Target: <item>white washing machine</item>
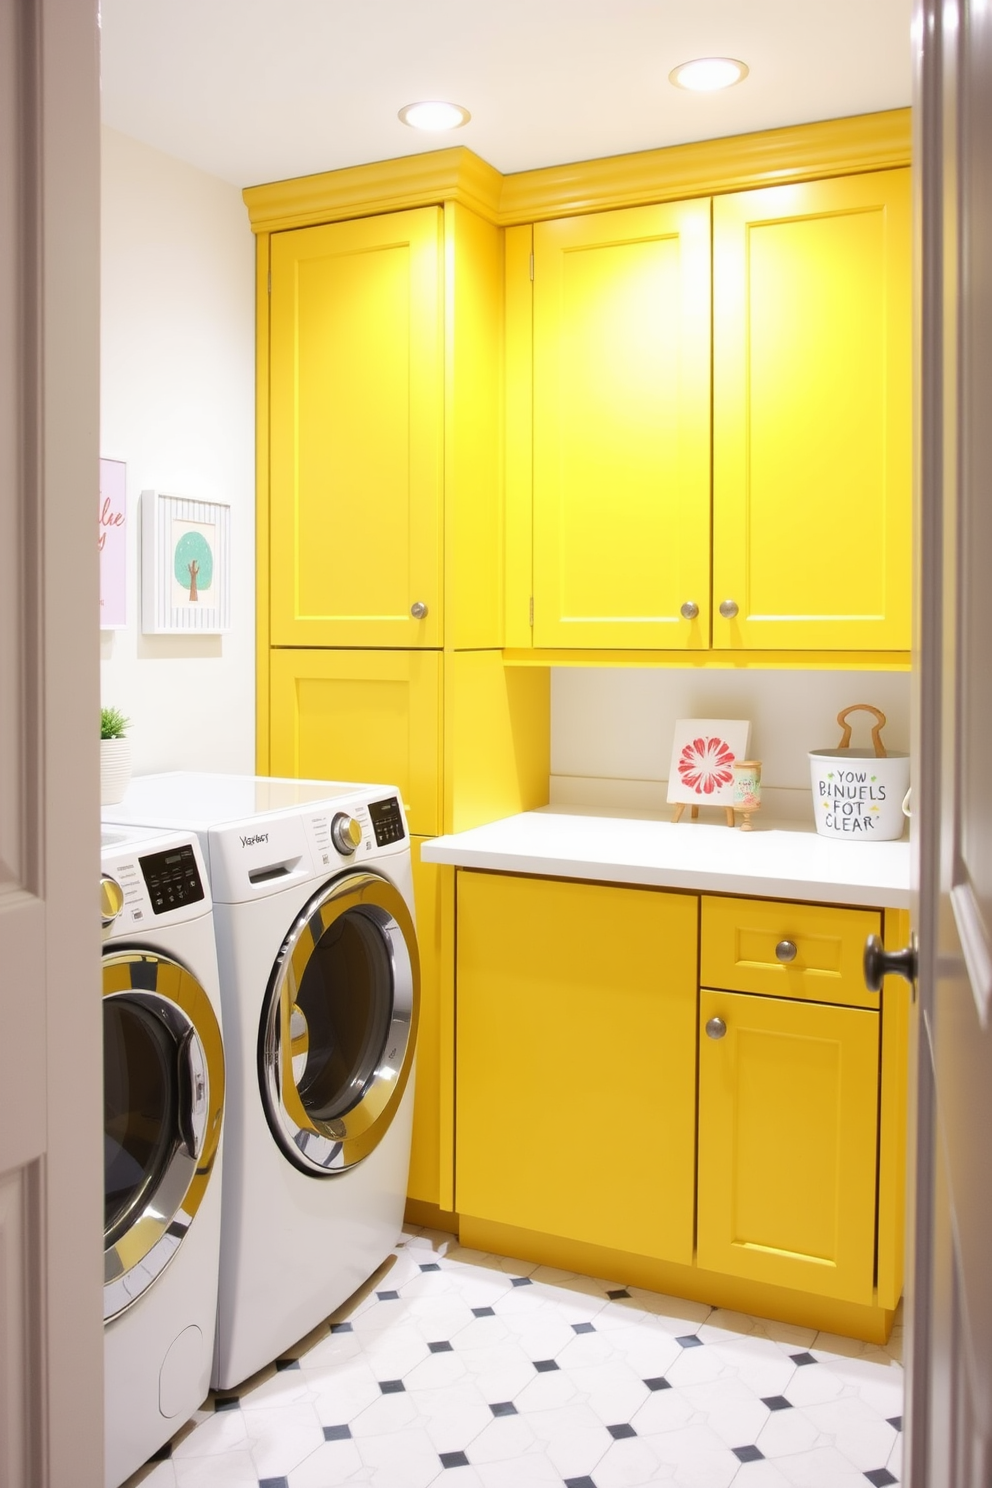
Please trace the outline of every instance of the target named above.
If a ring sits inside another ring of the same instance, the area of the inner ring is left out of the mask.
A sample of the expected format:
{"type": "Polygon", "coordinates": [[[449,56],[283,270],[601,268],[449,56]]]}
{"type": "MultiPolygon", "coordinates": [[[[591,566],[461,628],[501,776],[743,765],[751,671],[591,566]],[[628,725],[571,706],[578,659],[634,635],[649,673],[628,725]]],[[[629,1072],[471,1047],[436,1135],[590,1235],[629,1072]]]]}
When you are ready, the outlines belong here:
{"type": "Polygon", "coordinates": [[[196,831],[205,850],[213,895],[228,1067],[222,1238],[215,1386],[226,1389],[248,1377],[308,1332],[358,1288],[385,1259],[400,1234],[408,1176],[419,983],[409,840],[399,794],[388,786],[175,772],[134,779],[122,804],[106,810],[117,819],[196,831]]]}
{"type": "Polygon", "coordinates": [[[195,834],[105,827],[102,836],[102,868],[105,1169],[105,1482],[115,1488],[147,1459],[194,1413],[208,1393],[214,1347],[221,1225],[220,1137],[226,1097],[219,986],[210,896],[203,857],[195,834]]]}

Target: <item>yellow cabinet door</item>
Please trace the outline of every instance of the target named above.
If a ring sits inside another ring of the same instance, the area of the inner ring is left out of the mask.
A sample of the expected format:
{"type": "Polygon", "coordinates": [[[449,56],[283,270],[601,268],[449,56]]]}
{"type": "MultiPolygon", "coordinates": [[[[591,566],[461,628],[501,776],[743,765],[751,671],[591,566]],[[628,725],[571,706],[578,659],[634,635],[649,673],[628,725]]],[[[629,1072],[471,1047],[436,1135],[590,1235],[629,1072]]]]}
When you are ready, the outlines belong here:
{"type": "Polygon", "coordinates": [[[273,234],[271,253],[270,339],[270,482],[271,642],[283,646],[438,646],[441,640],[440,580],[443,364],[440,281],[440,208],[429,208],[273,234]],[[411,614],[415,604],[427,607],[422,619],[411,614]]]}
{"type": "Polygon", "coordinates": [[[284,650],[270,652],[270,772],[277,775],[390,784],[400,789],[411,832],[432,836],[440,830],[440,726],[441,654],[437,652],[284,650]]]}
{"type": "Polygon", "coordinates": [[[911,246],[909,170],[900,170],[732,194],[714,201],[714,496],[713,645],[718,648],[778,649],[896,650],[910,647],[911,439],[911,246]]]}
{"type": "Polygon", "coordinates": [[[452,1205],[454,1126],[454,1031],[450,946],[453,917],[453,868],[421,861],[423,838],[412,838],[411,848],[417,936],[421,973],[421,997],[417,1039],[415,1097],[408,1197],[451,1211],[452,1205]]]}
{"type": "Polygon", "coordinates": [[[873,1301],[878,1103],[879,1017],[872,1011],[703,989],[700,995],[698,1207],[697,1260],[707,1270],[868,1305],[873,1301]]]}
{"type": "Polygon", "coordinates": [[[534,642],[535,646],[698,649],[709,645],[710,375],[710,202],[704,200],[541,222],[534,227],[534,642]],[[681,606],[696,606],[696,618],[685,618],[681,606]]]}
{"type": "Polygon", "coordinates": [[[457,949],[456,1208],[460,1213],[529,1230],[686,1264],[692,1261],[694,1184],[696,964],[699,901],[693,896],[601,885],[460,871],[457,878],[457,949]]]}

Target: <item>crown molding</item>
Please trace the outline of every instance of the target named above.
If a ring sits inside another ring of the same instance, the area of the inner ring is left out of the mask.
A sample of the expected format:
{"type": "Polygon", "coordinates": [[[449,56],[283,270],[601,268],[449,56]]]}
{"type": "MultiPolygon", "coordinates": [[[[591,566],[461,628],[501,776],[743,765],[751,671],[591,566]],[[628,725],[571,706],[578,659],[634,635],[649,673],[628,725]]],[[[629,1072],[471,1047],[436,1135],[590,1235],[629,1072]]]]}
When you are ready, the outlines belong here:
{"type": "Polygon", "coordinates": [[[253,231],[263,233],[456,201],[496,225],[509,226],[569,215],[906,166],[911,160],[911,113],[906,108],[711,140],[523,172],[505,176],[466,147],[456,147],[247,188],[243,193],[253,231]]]}

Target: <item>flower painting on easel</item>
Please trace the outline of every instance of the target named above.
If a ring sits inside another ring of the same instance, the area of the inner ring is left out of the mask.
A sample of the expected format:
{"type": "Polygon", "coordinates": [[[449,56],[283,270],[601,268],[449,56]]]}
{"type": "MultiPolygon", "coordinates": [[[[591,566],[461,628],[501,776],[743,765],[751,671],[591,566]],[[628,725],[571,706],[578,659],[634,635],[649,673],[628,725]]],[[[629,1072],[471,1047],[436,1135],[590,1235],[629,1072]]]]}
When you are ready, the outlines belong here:
{"type": "Polygon", "coordinates": [[[668,802],[679,804],[731,806],[733,802],[733,767],[735,760],[747,758],[750,739],[750,722],[746,720],[693,719],[677,721],[675,725],[668,789],[668,802]]]}

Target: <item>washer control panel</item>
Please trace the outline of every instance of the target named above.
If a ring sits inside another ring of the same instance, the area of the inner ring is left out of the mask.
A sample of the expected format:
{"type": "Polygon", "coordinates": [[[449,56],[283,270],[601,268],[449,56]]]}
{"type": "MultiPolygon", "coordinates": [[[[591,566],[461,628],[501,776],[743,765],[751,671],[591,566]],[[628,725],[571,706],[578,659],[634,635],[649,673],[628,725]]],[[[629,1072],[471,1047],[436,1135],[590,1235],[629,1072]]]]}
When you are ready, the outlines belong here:
{"type": "Polygon", "coordinates": [[[402,840],[406,835],[399,801],[395,796],[384,800],[370,803],[369,812],[374,831],[376,843],[380,848],[402,840]]]}
{"type": "Polygon", "coordinates": [[[170,850],[141,856],[139,861],[154,915],[158,915],[204,900],[204,890],[201,873],[192,846],[188,844],[170,850]]]}

